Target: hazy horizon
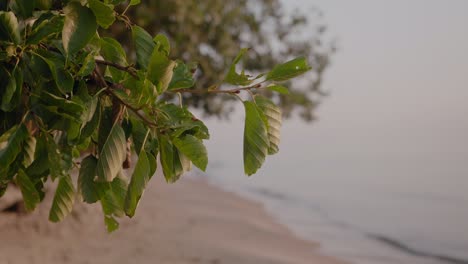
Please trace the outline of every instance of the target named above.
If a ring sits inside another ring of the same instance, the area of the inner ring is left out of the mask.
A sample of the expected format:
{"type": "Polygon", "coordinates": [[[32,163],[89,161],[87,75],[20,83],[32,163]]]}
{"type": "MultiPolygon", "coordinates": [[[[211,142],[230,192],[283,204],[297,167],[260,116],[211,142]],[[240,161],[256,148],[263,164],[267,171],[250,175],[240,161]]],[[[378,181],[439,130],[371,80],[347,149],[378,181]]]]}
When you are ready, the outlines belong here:
{"type": "MultiPolygon", "coordinates": [[[[295,197],[300,197],[319,208],[328,220],[321,222],[313,209],[280,204],[271,199],[265,201],[278,209],[277,214],[288,221],[302,233],[310,232],[311,240],[323,231],[326,246],[331,238],[332,254],[343,254],[344,258],[362,254],[372,254],[384,258],[394,256],[375,252],[366,248],[357,251],[342,249],[351,246],[359,248],[358,237],[344,238],[349,228],[367,233],[375,233],[397,239],[422,250],[466,258],[468,212],[465,208],[468,201],[466,189],[468,185],[468,121],[466,117],[468,113],[468,52],[464,50],[468,45],[468,1],[432,1],[414,0],[410,1],[358,0],[353,1],[323,0],[312,1],[300,0],[283,0],[289,11],[299,7],[304,13],[316,6],[323,11],[325,24],[329,27],[329,37],[338,39],[338,50],[325,74],[322,88],[330,94],[317,109],[318,120],[309,124],[293,119],[284,123],[279,154],[268,158],[262,169],[252,178],[242,177],[242,119],[237,114],[231,123],[221,123],[216,120],[208,121],[213,138],[208,143],[211,168],[207,173],[232,189],[238,184],[248,188],[263,188],[295,197]],[[331,219],[338,221],[339,225],[324,223],[331,219]]],[[[401,262],[380,262],[385,263],[417,263],[403,259],[401,262]]]]}
{"type": "Polygon", "coordinates": [[[360,0],[358,1],[316,1],[312,4],[308,1],[288,1],[289,6],[301,2],[306,5],[313,5],[323,10],[325,23],[329,26],[330,35],[337,37],[339,49],[332,59],[332,66],[326,71],[323,89],[330,92],[316,112],[320,120],[310,129],[318,134],[322,127],[326,127],[327,137],[336,136],[332,142],[319,142],[327,149],[338,144],[347,148],[358,148],[363,150],[363,144],[356,145],[357,141],[364,141],[381,147],[369,146],[371,152],[383,151],[382,146],[388,152],[399,152],[402,146],[419,154],[429,151],[438,151],[452,153],[467,153],[468,141],[464,139],[468,132],[468,123],[465,116],[468,112],[468,105],[465,100],[468,96],[468,54],[465,50],[468,45],[468,17],[465,12],[468,8],[468,1],[390,1],[360,0]]]}

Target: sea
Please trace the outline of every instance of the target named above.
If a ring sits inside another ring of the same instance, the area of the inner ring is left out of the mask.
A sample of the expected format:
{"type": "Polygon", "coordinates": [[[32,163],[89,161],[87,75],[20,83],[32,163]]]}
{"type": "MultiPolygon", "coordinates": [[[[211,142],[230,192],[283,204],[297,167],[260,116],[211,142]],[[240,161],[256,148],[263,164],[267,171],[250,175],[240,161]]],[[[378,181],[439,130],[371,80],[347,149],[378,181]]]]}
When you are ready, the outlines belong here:
{"type": "Polygon", "coordinates": [[[334,130],[332,122],[317,121],[308,123],[295,119],[284,122],[280,153],[268,157],[263,167],[253,176],[244,176],[242,161],[242,144],[243,122],[241,110],[229,122],[211,119],[206,122],[211,131],[212,138],[207,142],[210,161],[206,173],[196,173],[210,182],[226,190],[263,203],[269,213],[292,230],[297,236],[321,243],[320,253],[333,256],[359,264],[417,264],[468,263],[468,153],[429,151],[415,151],[410,144],[403,144],[396,139],[393,143],[399,151],[377,151],[378,147],[370,148],[365,146],[373,143],[372,134],[359,138],[348,138],[353,144],[337,138],[353,132],[344,129],[334,130]]]}
{"type": "MultiPolygon", "coordinates": [[[[338,51],[331,56],[330,66],[326,69],[321,89],[329,96],[322,97],[315,112],[317,119],[309,123],[297,118],[297,113],[283,123],[280,153],[269,157],[258,173],[250,177],[244,176],[242,160],[243,109],[240,102],[229,121],[205,119],[212,136],[208,142],[209,166],[204,176],[215,185],[261,202],[270,213],[300,237],[322,243],[321,252],[360,264],[468,264],[468,54],[468,15],[468,1],[458,0],[396,0],[392,1],[378,0],[282,0],[284,9],[291,14],[303,13],[314,23],[322,23],[327,30],[324,43],[331,39],[336,45],[338,51]],[[322,10],[322,15],[317,21],[316,10],[322,10]]],[[[306,38],[310,28],[306,27],[300,32],[294,32],[294,36],[306,38]]]]}
{"type": "MultiPolygon", "coordinates": [[[[356,0],[352,1],[332,0],[282,0],[283,5],[290,14],[302,13],[316,23],[315,9],[323,11],[318,23],[323,23],[337,48],[323,79],[322,88],[329,96],[324,97],[315,112],[318,120],[308,123],[294,116],[283,123],[280,153],[269,157],[257,174],[247,178],[243,171],[242,156],[243,112],[241,103],[228,122],[215,119],[205,120],[213,137],[207,142],[210,162],[204,177],[217,186],[263,203],[268,211],[300,237],[320,242],[322,246],[319,252],[359,264],[468,264],[468,56],[467,1],[419,0],[356,0]]],[[[307,26],[304,31],[296,36],[307,36],[307,26]]]]}

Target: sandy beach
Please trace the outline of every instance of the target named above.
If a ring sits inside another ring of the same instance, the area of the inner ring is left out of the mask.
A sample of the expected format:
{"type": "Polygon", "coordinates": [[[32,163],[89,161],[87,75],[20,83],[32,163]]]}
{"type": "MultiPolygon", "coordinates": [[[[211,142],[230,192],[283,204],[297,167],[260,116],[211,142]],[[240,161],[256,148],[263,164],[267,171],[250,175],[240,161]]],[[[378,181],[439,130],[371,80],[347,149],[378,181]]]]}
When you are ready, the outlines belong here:
{"type": "Polygon", "coordinates": [[[54,224],[47,221],[50,197],[32,214],[19,216],[13,213],[0,213],[0,264],[69,263],[114,263],[157,263],[180,264],[196,263],[219,264],[274,264],[278,263],[303,264],[338,264],[343,262],[321,255],[317,252],[319,244],[298,239],[286,228],[278,223],[266,213],[262,205],[221,190],[200,179],[185,178],[172,185],[165,184],[160,177],[154,177],[150,183],[134,218],[121,221],[120,229],[111,234],[106,233],[100,207],[95,205],[90,206],[77,202],[72,213],[62,223],[54,224]]]}

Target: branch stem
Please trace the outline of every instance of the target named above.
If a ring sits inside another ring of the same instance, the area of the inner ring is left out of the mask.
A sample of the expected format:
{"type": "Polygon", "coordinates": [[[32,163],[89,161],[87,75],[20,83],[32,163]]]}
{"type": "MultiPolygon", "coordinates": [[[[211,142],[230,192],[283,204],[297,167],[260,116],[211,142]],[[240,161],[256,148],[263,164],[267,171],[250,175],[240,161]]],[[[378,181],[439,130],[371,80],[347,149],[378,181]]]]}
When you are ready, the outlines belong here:
{"type": "Polygon", "coordinates": [[[138,109],[127,103],[119,98],[113,91],[109,86],[109,89],[107,89],[108,94],[109,93],[115,98],[122,104],[124,105],[134,113],[143,121],[148,125],[153,127],[157,127],[158,125],[154,122],[146,117],[145,115],[140,112],[140,109],[138,109]]]}
{"type": "Polygon", "coordinates": [[[115,63],[103,60],[96,59],[95,62],[98,64],[109,66],[110,66],[119,70],[124,71],[128,73],[133,77],[137,79],[139,79],[137,74],[132,66],[125,66],[115,63]]]}
{"type": "Polygon", "coordinates": [[[258,89],[265,88],[260,85],[264,82],[263,81],[256,84],[249,86],[230,89],[224,90],[219,90],[195,89],[180,89],[169,91],[172,93],[182,93],[201,94],[238,94],[242,91],[250,91],[253,89],[258,89]]]}
{"type": "Polygon", "coordinates": [[[133,112],[143,121],[148,125],[153,127],[157,127],[158,126],[156,123],[149,119],[136,108],[122,100],[119,96],[116,95],[112,88],[114,85],[109,86],[102,75],[97,68],[96,68],[94,72],[97,79],[98,84],[103,88],[106,88],[106,92],[110,94],[111,96],[117,100],[123,105],[125,106],[133,112]]]}

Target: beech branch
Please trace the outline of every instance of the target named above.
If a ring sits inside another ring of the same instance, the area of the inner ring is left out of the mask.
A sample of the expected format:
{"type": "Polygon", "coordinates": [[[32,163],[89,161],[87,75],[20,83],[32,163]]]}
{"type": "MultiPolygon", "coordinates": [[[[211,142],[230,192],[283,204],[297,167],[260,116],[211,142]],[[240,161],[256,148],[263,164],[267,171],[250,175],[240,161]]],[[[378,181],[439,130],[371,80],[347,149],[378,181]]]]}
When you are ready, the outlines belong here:
{"type": "Polygon", "coordinates": [[[265,87],[262,87],[262,82],[261,82],[254,85],[243,87],[236,88],[224,90],[217,89],[213,90],[205,89],[185,89],[187,88],[182,89],[178,89],[170,91],[172,93],[181,93],[202,94],[238,94],[242,91],[250,91],[253,89],[260,89],[265,87]]]}
{"type": "Polygon", "coordinates": [[[118,87],[114,84],[108,85],[101,73],[96,69],[94,71],[97,83],[103,88],[107,88],[106,91],[109,94],[121,104],[128,108],[129,109],[134,113],[144,122],[148,125],[153,127],[157,127],[158,125],[153,121],[149,119],[143,114],[139,111],[141,109],[138,109],[122,100],[119,96],[118,97],[112,89],[118,87]]]}
{"type": "Polygon", "coordinates": [[[125,106],[133,112],[143,121],[148,125],[153,127],[157,127],[158,125],[153,121],[149,119],[143,114],[140,111],[140,109],[138,109],[127,103],[117,96],[111,87],[107,87],[109,88],[111,88],[106,91],[109,93],[123,105],[125,106]]]}
{"type": "Polygon", "coordinates": [[[94,61],[98,64],[103,65],[110,66],[119,70],[124,71],[128,73],[133,77],[137,79],[139,79],[137,74],[136,73],[135,69],[131,66],[125,66],[115,63],[103,60],[97,59],[94,61]]]}

